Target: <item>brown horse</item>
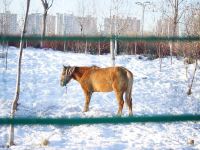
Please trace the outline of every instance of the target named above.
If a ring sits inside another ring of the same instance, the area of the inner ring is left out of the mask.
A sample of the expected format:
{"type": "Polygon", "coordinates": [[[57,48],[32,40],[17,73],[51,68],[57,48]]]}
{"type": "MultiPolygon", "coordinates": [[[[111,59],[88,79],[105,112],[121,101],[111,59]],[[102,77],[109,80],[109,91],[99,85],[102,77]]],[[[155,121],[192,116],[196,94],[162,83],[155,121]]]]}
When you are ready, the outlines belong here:
{"type": "Polygon", "coordinates": [[[89,105],[91,97],[93,92],[109,92],[114,91],[117,99],[118,105],[118,115],[121,115],[124,103],[123,96],[125,92],[125,99],[129,109],[129,115],[132,115],[132,97],[131,99],[133,80],[133,75],[130,71],[123,67],[118,67],[100,68],[96,66],[88,67],[79,67],[63,66],[63,69],[60,82],[61,86],[66,86],[67,83],[72,79],[73,79],[79,82],[82,88],[85,95],[85,101],[84,112],[87,112],[89,109],[89,105]]]}

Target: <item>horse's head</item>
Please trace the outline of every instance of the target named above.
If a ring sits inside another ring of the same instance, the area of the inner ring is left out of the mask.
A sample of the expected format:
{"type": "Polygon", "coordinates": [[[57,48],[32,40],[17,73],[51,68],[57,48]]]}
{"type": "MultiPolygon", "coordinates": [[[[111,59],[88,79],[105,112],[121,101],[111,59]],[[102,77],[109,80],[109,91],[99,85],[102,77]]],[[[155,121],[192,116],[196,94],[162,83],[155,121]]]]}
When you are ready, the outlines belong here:
{"type": "Polygon", "coordinates": [[[66,85],[72,78],[73,73],[75,69],[75,67],[67,66],[63,66],[63,69],[61,74],[60,85],[62,86],[66,86],[66,85]]]}

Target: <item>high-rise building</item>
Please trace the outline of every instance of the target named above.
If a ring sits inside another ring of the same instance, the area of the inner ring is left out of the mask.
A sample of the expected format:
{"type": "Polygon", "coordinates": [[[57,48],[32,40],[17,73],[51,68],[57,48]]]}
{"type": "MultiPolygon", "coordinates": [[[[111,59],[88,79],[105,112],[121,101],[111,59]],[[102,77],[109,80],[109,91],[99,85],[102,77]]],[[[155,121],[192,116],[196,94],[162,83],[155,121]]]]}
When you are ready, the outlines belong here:
{"type": "Polygon", "coordinates": [[[76,35],[81,33],[79,21],[73,14],[63,14],[57,13],[56,16],[56,34],[59,35],[76,35]]]}
{"type": "Polygon", "coordinates": [[[39,35],[42,33],[42,14],[38,13],[32,13],[34,14],[29,14],[28,17],[26,29],[26,34],[30,34],[39,35]]]}
{"type": "Polygon", "coordinates": [[[13,14],[8,11],[4,13],[0,13],[0,34],[18,34],[19,32],[17,20],[17,14],[13,14]]]}
{"type": "Polygon", "coordinates": [[[56,17],[52,15],[47,15],[46,26],[46,35],[55,35],[55,31],[56,17]]]}
{"type": "Polygon", "coordinates": [[[59,35],[82,35],[80,34],[87,35],[93,35],[97,34],[97,19],[93,17],[89,16],[81,17],[74,16],[73,14],[61,14],[57,13],[56,16],[56,34],[59,35]]]}
{"type": "MultiPolygon", "coordinates": [[[[43,15],[39,13],[33,13],[29,15],[28,16],[27,24],[26,28],[27,34],[40,35],[42,34],[43,24],[43,15]]],[[[46,35],[54,35],[55,33],[55,16],[51,15],[47,15],[46,22],[46,35]]]]}
{"type": "Polygon", "coordinates": [[[79,28],[79,24],[76,18],[73,14],[64,14],[64,34],[67,35],[65,34],[71,35],[75,35],[80,34],[79,28]]]}
{"type": "Polygon", "coordinates": [[[64,14],[57,13],[56,16],[56,22],[55,26],[56,24],[55,29],[55,34],[58,35],[64,35],[64,31],[63,33],[64,29],[64,19],[63,18],[64,14]]]}
{"type": "Polygon", "coordinates": [[[104,33],[107,34],[115,34],[115,30],[116,30],[116,34],[126,35],[130,35],[137,34],[140,30],[140,20],[138,20],[138,19],[134,17],[133,18],[131,17],[127,17],[127,18],[116,16],[111,17],[113,18],[105,18],[104,21],[104,33]]]}

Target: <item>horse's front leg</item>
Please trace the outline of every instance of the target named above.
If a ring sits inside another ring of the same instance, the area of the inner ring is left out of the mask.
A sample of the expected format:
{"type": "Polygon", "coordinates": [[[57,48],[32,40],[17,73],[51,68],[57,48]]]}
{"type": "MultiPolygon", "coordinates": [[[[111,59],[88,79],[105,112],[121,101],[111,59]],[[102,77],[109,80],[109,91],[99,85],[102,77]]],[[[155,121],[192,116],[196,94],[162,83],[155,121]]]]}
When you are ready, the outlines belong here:
{"type": "Polygon", "coordinates": [[[85,104],[83,112],[87,112],[89,109],[89,105],[92,94],[93,93],[86,90],[84,90],[85,98],[85,104]]]}

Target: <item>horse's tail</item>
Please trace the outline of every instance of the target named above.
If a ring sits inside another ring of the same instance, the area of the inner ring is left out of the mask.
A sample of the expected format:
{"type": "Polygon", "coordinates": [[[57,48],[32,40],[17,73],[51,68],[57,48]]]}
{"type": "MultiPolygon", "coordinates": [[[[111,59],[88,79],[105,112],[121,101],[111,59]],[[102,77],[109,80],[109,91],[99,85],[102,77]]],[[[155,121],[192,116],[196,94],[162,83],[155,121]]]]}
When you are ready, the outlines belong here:
{"type": "Polygon", "coordinates": [[[132,90],[133,82],[134,78],[133,80],[133,76],[132,71],[131,73],[128,69],[127,71],[128,85],[126,90],[125,93],[125,100],[127,105],[129,109],[129,115],[132,115],[132,96],[131,98],[132,94],[132,90]]]}

